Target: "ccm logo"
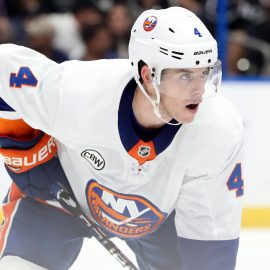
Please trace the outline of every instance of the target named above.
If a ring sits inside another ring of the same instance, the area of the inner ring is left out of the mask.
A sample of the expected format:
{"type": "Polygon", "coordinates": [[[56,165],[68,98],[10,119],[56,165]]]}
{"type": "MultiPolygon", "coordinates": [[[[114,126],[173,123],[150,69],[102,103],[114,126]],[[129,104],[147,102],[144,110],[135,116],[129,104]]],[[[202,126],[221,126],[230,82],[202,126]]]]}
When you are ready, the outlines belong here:
{"type": "Polygon", "coordinates": [[[96,151],[95,150],[87,149],[88,150],[84,150],[81,154],[81,156],[87,160],[96,170],[102,170],[105,166],[105,161],[101,155],[96,151]]]}

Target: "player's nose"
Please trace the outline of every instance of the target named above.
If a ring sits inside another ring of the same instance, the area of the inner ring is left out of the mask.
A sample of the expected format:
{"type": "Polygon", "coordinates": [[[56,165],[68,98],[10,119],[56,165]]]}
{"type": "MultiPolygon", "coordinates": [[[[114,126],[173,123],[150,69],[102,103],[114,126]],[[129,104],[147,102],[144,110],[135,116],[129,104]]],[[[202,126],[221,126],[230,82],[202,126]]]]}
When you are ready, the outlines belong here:
{"type": "Polygon", "coordinates": [[[195,79],[192,86],[192,95],[193,97],[197,96],[199,97],[203,95],[205,91],[205,83],[206,83],[205,79],[198,77],[197,79],[196,77],[196,81],[195,79]]]}

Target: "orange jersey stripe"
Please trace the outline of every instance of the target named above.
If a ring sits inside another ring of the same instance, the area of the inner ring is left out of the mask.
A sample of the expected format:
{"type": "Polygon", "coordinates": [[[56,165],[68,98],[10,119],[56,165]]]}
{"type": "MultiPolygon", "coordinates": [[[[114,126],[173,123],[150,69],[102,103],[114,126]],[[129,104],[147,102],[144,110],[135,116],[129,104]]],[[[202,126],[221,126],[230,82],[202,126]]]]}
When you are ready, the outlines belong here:
{"type": "Polygon", "coordinates": [[[21,199],[17,200],[16,200],[3,205],[2,207],[3,213],[3,220],[0,229],[0,255],[2,256],[6,243],[9,231],[12,224],[13,218],[15,214],[21,199]]]}
{"type": "Polygon", "coordinates": [[[14,201],[19,199],[25,197],[25,194],[20,190],[22,189],[19,189],[15,183],[16,182],[12,182],[10,188],[8,198],[8,202],[14,201]]]}
{"type": "Polygon", "coordinates": [[[7,136],[13,138],[25,140],[23,139],[30,139],[36,136],[36,135],[39,131],[32,128],[21,119],[12,120],[1,118],[0,119],[0,136],[7,136]]]}

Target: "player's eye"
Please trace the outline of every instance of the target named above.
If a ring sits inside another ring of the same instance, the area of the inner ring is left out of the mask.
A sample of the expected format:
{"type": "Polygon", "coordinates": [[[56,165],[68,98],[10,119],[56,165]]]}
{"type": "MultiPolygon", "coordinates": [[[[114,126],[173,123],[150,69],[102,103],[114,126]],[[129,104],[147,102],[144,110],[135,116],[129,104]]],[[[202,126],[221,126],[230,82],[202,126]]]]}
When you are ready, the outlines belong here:
{"type": "Polygon", "coordinates": [[[179,76],[180,79],[183,80],[192,80],[193,79],[193,75],[190,73],[181,73],[179,76]]]}
{"type": "Polygon", "coordinates": [[[210,73],[210,68],[208,68],[204,70],[201,75],[202,78],[208,78],[208,77],[210,73]]]}

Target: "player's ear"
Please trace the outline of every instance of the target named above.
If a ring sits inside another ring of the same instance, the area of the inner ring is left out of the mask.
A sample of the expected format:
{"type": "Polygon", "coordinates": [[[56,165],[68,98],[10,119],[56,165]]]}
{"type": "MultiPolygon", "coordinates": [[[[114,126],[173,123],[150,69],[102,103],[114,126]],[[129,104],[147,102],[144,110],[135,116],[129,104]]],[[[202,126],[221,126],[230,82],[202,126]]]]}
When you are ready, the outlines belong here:
{"type": "Polygon", "coordinates": [[[146,65],[144,65],[141,69],[141,74],[140,72],[141,76],[142,82],[146,85],[152,84],[152,80],[151,73],[148,66],[146,65]]]}

